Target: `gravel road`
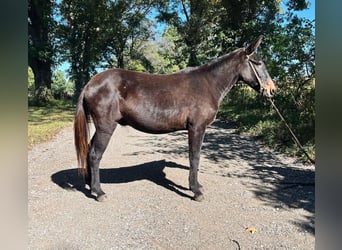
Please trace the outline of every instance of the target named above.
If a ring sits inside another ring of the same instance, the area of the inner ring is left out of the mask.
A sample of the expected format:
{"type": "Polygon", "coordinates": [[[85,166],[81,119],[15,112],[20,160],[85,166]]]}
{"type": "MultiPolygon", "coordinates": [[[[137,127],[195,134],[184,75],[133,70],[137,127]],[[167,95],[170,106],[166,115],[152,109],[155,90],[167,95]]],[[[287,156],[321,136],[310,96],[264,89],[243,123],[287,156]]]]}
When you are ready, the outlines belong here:
{"type": "Polygon", "coordinates": [[[188,190],[188,167],[187,136],[186,131],[162,135],[152,135],[139,132],[129,127],[118,126],[103,157],[100,167],[102,187],[109,199],[104,204],[96,201],[78,175],[72,128],[67,128],[60,132],[53,140],[33,147],[28,154],[28,211],[29,223],[28,227],[29,249],[201,249],[314,249],[315,239],[314,212],[315,186],[315,171],[313,166],[305,166],[293,159],[273,151],[254,138],[237,134],[233,124],[217,121],[208,128],[202,150],[199,174],[199,180],[204,187],[204,200],[200,202],[192,201],[192,192],[188,190]]]}

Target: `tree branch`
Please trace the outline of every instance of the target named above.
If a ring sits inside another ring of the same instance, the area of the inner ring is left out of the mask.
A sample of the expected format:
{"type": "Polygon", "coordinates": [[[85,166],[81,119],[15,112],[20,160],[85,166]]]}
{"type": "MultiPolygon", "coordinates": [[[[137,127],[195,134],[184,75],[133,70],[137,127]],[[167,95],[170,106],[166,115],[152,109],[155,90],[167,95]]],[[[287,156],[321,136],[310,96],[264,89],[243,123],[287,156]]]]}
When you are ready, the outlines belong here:
{"type": "Polygon", "coordinates": [[[186,10],[185,2],[186,1],[182,0],[182,6],[184,13],[186,17],[187,22],[189,22],[189,16],[186,10]]]}

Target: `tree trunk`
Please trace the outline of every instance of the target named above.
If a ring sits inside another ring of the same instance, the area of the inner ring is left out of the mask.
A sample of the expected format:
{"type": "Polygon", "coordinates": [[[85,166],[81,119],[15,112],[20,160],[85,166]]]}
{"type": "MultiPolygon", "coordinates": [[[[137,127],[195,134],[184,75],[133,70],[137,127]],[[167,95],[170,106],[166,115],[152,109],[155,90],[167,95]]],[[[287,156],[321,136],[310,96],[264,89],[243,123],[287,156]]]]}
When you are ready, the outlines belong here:
{"type": "Polygon", "coordinates": [[[35,86],[34,91],[35,89],[35,92],[39,89],[43,87],[46,87],[47,89],[51,89],[51,81],[52,76],[51,65],[50,63],[43,62],[37,59],[33,60],[32,60],[29,66],[30,66],[34,74],[35,86]]]}
{"type": "Polygon", "coordinates": [[[122,50],[120,49],[117,54],[117,66],[118,68],[122,68],[123,70],[124,66],[124,57],[123,48],[122,50]]]}
{"type": "Polygon", "coordinates": [[[33,72],[34,76],[34,103],[37,105],[44,105],[49,102],[52,98],[51,88],[52,74],[51,67],[51,63],[43,62],[37,58],[30,60],[29,66],[30,66],[33,72]]]}
{"type": "Polygon", "coordinates": [[[29,49],[28,63],[34,74],[35,83],[34,92],[35,100],[39,102],[46,102],[51,96],[51,81],[52,75],[51,68],[53,61],[53,49],[49,37],[49,33],[51,32],[52,14],[52,5],[50,1],[42,0],[29,0],[28,13],[29,49]]]}
{"type": "Polygon", "coordinates": [[[199,62],[197,56],[197,51],[195,49],[191,48],[190,47],[190,52],[188,64],[187,66],[190,67],[194,67],[199,65],[199,62]]]}
{"type": "Polygon", "coordinates": [[[75,91],[74,96],[75,100],[77,100],[83,88],[87,83],[88,82],[90,77],[88,72],[82,72],[82,70],[76,69],[76,70],[72,72],[74,72],[74,76],[73,78],[75,82],[75,91]]]}

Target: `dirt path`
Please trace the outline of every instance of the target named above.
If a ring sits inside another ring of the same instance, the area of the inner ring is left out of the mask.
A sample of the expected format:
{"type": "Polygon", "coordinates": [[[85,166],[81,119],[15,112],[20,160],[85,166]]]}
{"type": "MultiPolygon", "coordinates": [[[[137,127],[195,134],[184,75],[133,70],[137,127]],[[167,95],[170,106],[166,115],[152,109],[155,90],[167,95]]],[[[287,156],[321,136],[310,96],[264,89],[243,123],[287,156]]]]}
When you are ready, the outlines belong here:
{"type": "Polygon", "coordinates": [[[205,190],[205,198],[201,203],[191,200],[192,193],[188,189],[188,169],[187,136],[186,132],[179,132],[165,135],[151,135],[142,133],[127,127],[118,127],[103,157],[101,164],[101,177],[102,187],[110,199],[104,203],[96,202],[84,185],[77,173],[72,128],[67,128],[57,135],[54,140],[35,146],[28,154],[29,167],[28,180],[29,249],[240,249],[310,249],[314,249],[314,168],[302,165],[293,159],[284,156],[264,147],[262,143],[249,137],[236,134],[234,128],[228,124],[217,121],[207,131],[202,151],[199,179],[205,190]],[[245,229],[249,227],[257,229],[255,233],[249,233],[245,229]]]}

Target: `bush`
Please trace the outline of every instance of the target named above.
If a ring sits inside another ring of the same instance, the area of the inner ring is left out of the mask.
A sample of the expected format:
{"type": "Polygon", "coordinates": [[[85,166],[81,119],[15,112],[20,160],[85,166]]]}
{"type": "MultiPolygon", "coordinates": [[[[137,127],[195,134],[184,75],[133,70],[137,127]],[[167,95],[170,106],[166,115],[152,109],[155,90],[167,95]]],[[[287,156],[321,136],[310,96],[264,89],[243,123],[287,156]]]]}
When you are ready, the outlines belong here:
{"type": "Polygon", "coordinates": [[[36,106],[40,107],[45,106],[51,103],[55,100],[52,94],[51,90],[46,87],[39,87],[35,92],[34,96],[35,97],[29,98],[29,105],[36,106]]]}
{"type": "Polygon", "coordinates": [[[61,100],[65,100],[72,99],[75,89],[75,85],[73,82],[66,80],[63,72],[61,71],[55,71],[52,78],[52,84],[51,88],[52,94],[53,95],[55,99],[61,100]]]}

